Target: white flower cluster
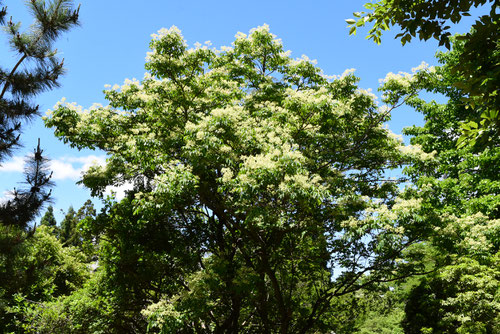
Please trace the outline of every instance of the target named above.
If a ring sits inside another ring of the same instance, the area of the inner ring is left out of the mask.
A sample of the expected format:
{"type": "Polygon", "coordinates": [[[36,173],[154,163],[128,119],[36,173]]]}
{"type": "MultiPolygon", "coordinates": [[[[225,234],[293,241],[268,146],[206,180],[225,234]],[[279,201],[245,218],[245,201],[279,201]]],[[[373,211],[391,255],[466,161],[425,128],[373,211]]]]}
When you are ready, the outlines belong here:
{"type": "Polygon", "coordinates": [[[78,106],[76,102],[72,102],[70,103],[66,102],[66,98],[64,97],[54,105],[52,110],[48,110],[47,114],[50,115],[52,114],[53,110],[60,108],[61,107],[65,107],[69,109],[77,112],[80,113],[83,111],[83,107],[79,105],[78,106]]]}
{"type": "Polygon", "coordinates": [[[376,101],[378,98],[373,92],[371,88],[365,89],[360,89],[360,88],[356,90],[356,93],[362,95],[368,96],[370,98],[374,101],[376,101]]]}
{"type": "Polygon", "coordinates": [[[411,86],[412,81],[414,77],[413,75],[405,72],[400,72],[397,74],[390,72],[389,72],[384,79],[381,79],[378,81],[382,84],[392,83],[393,84],[398,84],[403,87],[408,88],[411,86]]]}
{"type": "Polygon", "coordinates": [[[156,303],[149,304],[146,308],[141,311],[141,314],[147,319],[153,319],[152,326],[154,328],[162,329],[167,321],[175,321],[182,318],[182,314],[176,310],[174,305],[175,299],[175,298],[169,300],[163,299],[156,303]]]}
{"type": "MultiPolygon", "coordinates": [[[[399,144],[403,144],[404,142],[403,136],[401,134],[397,134],[391,131],[388,127],[389,126],[386,126],[384,127],[386,131],[389,138],[390,138],[399,144]]],[[[382,107],[386,107],[385,105],[382,107]]]]}
{"type": "Polygon", "coordinates": [[[429,153],[424,152],[422,149],[421,145],[416,144],[418,145],[406,145],[408,146],[402,145],[397,147],[400,152],[404,155],[411,158],[415,158],[421,161],[430,161],[435,159],[435,156],[437,152],[435,150],[429,153]]]}
{"type": "Polygon", "coordinates": [[[443,235],[460,241],[456,244],[461,248],[468,253],[476,253],[490,252],[494,247],[491,237],[500,231],[500,219],[490,219],[482,213],[477,213],[475,214],[463,217],[458,217],[452,214],[450,214],[442,217],[450,223],[443,228],[436,227],[435,230],[443,235]]]}
{"type": "Polygon", "coordinates": [[[403,235],[405,231],[404,226],[399,222],[403,219],[410,217],[421,207],[422,201],[421,199],[408,199],[408,200],[397,198],[395,204],[390,208],[385,204],[374,201],[368,198],[362,198],[369,206],[364,213],[363,218],[359,219],[352,217],[342,222],[341,224],[344,229],[355,229],[361,227],[378,230],[379,232],[383,231],[394,234],[403,235]]]}
{"type": "Polygon", "coordinates": [[[344,79],[348,76],[352,74],[356,71],[354,68],[350,68],[345,70],[344,71],[340,76],[336,75],[335,75],[332,77],[336,80],[340,80],[344,79]]]}
{"type": "Polygon", "coordinates": [[[306,90],[301,90],[299,91],[289,88],[285,91],[289,99],[290,100],[301,105],[312,106],[318,107],[316,106],[332,105],[335,101],[333,100],[325,87],[322,87],[318,90],[314,90],[310,89],[306,90]]]}
{"type": "Polygon", "coordinates": [[[172,25],[169,29],[165,28],[161,28],[157,33],[158,34],[151,34],[151,38],[154,40],[159,40],[163,37],[170,35],[174,35],[174,34],[182,37],[182,34],[180,29],[174,25],[172,25]]]}
{"type": "MultiPolygon", "coordinates": [[[[308,56],[302,54],[301,58],[294,59],[290,61],[290,65],[292,66],[296,66],[307,63],[310,64],[315,65],[317,64],[317,60],[313,59],[312,61],[308,56]]],[[[292,53],[289,51],[283,53],[287,56],[292,53]]]]}
{"type": "Polygon", "coordinates": [[[248,38],[247,37],[247,35],[245,33],[241,32],[237,32],[235,35],[236,40],[240,40],[248,38]]]}
{"type": "Polygon", "coordinates": [[[135,86],[139,89],[141,89],[143,88],[139,81],[135,78],[134,78],[131,80],[127,78],[128,79],[125,79],[124,83],[120,88],[122,93],[124,93],[130,90],[131,86],[135,86]]]}
{"type": "Polygon", "coordinates": [[[412,68],[412,73],[416,73],[422,71],[426,71],[432,73],[436,72],[435,71],[435,67],[433,66],[429,67],[429,66],[426,62],[422,61],[422,63],[418,66],[414,68],[412,68]]]}

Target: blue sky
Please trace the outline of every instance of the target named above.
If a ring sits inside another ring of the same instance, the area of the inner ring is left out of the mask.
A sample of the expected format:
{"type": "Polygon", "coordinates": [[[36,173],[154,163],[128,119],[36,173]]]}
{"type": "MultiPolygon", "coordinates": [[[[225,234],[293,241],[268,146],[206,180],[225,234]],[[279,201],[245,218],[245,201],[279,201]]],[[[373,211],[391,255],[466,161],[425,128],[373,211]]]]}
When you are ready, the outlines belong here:
{"type": "MultiPolygon", "coordinates": [[[[192,1],[146,0],[141,2],[126,0],[83,1],[80,12],[81,26],[65,34],[56,45],[65,62],[67,73],[61,80],[61,88],[39,95],[36,100],[43,114],[64,96],[68,102],[76,102],[86,108],[95,103],[106,104],[102,92],[105,84],[120,84],[127,78],[141,79],[144,74],[144,63],[151,35],[163,27],[178,26],[188,43],[211,41],[214,47],[230,45],[238,31],[246,33],[252,28],[265,24],[269,24],[271,32],[283,40],[285,49],[291,50],[293,57],[307,56],[318,61],[318,65],[327,75],[337,75],[350,68],[356,69],[356,75],[361,78],[360,87],[376,91],[382,78],[389,72],[409,71],[423,61],[436,66],[434,55],[437,49],[437,41],[419,42],[415,40],[403,47],[393,36],[399,31],[395,29],[384,34],[381,46],[365,39],[366,29],[360,30],[357,36],[349,36],[345,19],[351,18],[353,12],[362,10],[363,1],[357,0],[346,1],[334,0],[309,2],[289,0],[257,1],[192,1]]],[[[88,190],[75,184],[81,172],[94,161],[105,161],[103,152],[71,149],[53,136],[52,130],[44,128],[42,121],[38,119],[24,126],[22,141],[24,148],[16,151],[11,159],[3,162],[0,172],[0,197],[22,181],[22,157],[31,151],[39,138],[46,155],[51,158],[54,175],[53,204],[58,222],[62,217],[62,213],[71,205],[77,209],[91,196],[88,190]]],[[[393,132],[400,133],[403,127],[422,123],[422,118],[407,108],[400,108],[394,112],[389,126],[393,132]]],[[[26,29],[32,21],[27,13],[22,0],[3,0],[8,7],[8,17],[12,16],[14,21],[21,21],[26,29]]],[[[16,57],[9,49],[6,39],[2,36],[0,40],[0,58],[4,66],[16,61],[16,57]]],[[[467,32],[476,14],[455,26],[453,32],[467,32]]]]}

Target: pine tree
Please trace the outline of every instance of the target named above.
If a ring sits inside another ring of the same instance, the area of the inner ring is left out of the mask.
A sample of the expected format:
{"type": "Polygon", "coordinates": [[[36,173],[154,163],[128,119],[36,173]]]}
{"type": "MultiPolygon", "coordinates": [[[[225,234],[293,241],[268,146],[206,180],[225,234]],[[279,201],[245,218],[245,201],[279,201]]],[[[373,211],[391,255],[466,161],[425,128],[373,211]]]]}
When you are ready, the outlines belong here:
{"type": "Polygon", "coordinates": [[[92,217],[96,215],[96,211],[92,202],[89,198],[82,206],[78,211],[76,215],[79,222],[89,216],[92,217]]]}
{"type": "Polygon", "coordinates": [[[56,227],[57,223],[53,213],[53,209],[52,205],[49,205],[46,212],[40,221],[40,225],[43,225],[51,227],[56,227]]]}
{"type": "Polygon", "coordinates": [[[71,244],[76,232],[76,226],[78,222],[77,215],[73,207],[70,206],[64,218],[61,223],[60,228],[61,229],[60,234],[60,241],[65,245],[71,244]]]}
{"type": "Polygon", "coordinates": [[[96,211],[91,200],[87,200],[78,211],[75,211],[73,207],[70,206],[60,226],[60,241],[66,246],[71,246],[82,247],[82,235],[77,225],[84,219],[88,217],[95,217],[96,211]]]}
{"type": "MultiPolygon", "coordinates": [[[[12,17],[6,22],[7,9],[0,0],[0,23],[8,35],[10,44],[13,50],[19,57],[17,63],[11,68],[7,69],[0,65],[0,162],[12,154],[13,149],[19,146],[20,133],[23,121],[29,120],[38,115],[38,106],[33,103],[32,99],[40,93],[58,86],[58,77],[64,73],[63,62],[57,58],[57,51],[53,47],[54,41],[64,32],[78,24],[79,9],[73,9],[73,2],[69,0],[31,0],[26,4],[34,17],[34,23],[27,32],[20,32],[21,24],[12,22],[12,17]]],[[[33,154],[27,158],[27,166],[25,170],[25,183],[28,187],[21,189],[14,189],[12,193],[13,199],[0,204],[0,223],[6,226],[14,226],[26,230],[33,219],[39,212],[43,204],[50,198],[50,174],[47,169],[47,160],[43,157],[39,143],[33,154]]]]}
{"type": "MultiPolygon", "coordinates": [[[[13,22],[12,17],[7,21],[7,7],[3,7],[4,2],[0,0],[0,28],[7,33],[11,47],[18,59],[12,68],[7,68],[4,64],[0,64],[0,163],[12,154],[14,149],[20,146],[20,135],[23,122],[32,119],[38,115],[38,107],[33,101],[38,94],[58,86],[58,78],[64,71],[63,62],[56,57],[57,52],[53,47],[53,43],[61,33],[78,24],[78,9],[73,9],[71,0],[31,0],[26,3],[34,18],[34,24],[25,32],[20,32],[21,24],[13,22]]],[[[47,162],[39,142],[32,155],[27,157],[25,172],[24,186],[11,192],[12,200],[0,202],[0,333],[18,332],[19,328],[15,314],[11,311],[18,307],[17,294],[26,294],[37,289],[37,277],[44,277],[47,273],[46,264],[40,266],[36,263],[27,264],[25,260],[37,259],[39,244],[37,240],[44,240],[43,232],[35,234],[35,227],[30,224],[50,198],[51,174],[48,170],[47,162]]],[[[38,302],[47,298],[48,294],[33,294],[29,299],[38,302]]],[[[51,245],[57,245],[52,239],[51,245]]]]}

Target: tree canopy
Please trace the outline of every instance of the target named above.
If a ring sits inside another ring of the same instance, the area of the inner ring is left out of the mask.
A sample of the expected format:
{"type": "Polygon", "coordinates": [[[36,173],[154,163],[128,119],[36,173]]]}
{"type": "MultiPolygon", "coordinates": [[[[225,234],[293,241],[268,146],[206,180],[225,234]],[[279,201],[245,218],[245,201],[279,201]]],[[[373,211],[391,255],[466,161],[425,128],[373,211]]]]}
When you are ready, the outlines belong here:
{"type": "MultiPolygon", "coordinates": [[[[73,104],[61,103],[45,121],[47,126],[53,127],[57,136],[74,147],[103,149],[109,155],[106,166],[94,166],[84,176],[82,182],[96,194],[102,194],[106,186],[132,183],[134,187],[123,204],[111,204],[109,214],[98,219],[123,221],[119,224],[107,222],[100,231],[104,236],[126,227],[129,235],[149,232],[167,239],[150,254],[170,258],[172,269],[180,274],[169,276],[153,299],[137,301],[154,326],[166,332],[209,330],[215,332],[236,332],[254,328],[261,332],[302,333],[329,328],[330,306],[335,299],[376,282],[404,277],[414,271],[411,261],[397,262],[397,258],[423,235],[418,219],[419,202],[396,198],[398,180],[386,179],[384,172],[413,160],[430,159],[416,147],[407,148],[382,124],[390,118],[392,101],[387,98],[388,108],[377,108],[373,95],[356,87],[356,79],[349,71],[331,81],[308,58],[292,59],[277,38],[264,26],[245,34],[239,33],[232,46],[216,50],[200,44],[189,50],[178,28],[164,29],[154,36],[146,67],[149,72],[142,81],[130,80],[105,91],[110,106],[96,106],[82,112],[73,104]]],[[[125,256],[125,249],[117,243],[119,239],[105,238],[110,256],[125,256]]],[[[127,252],[147,247],[150,240],[143,235],[127,246],[127,252]]],[[[145,255],[136,255],[147,266],[145,255]]]]}
{"type": "Polygon", "coordinates": [[[45,225],[51,227],[55,227],[57,226],[57,222],[54,216],[53,210],[53,206],[51,205],[49,205],[46,212],[42,217],[40,221],[40,225],[45,225]]]}

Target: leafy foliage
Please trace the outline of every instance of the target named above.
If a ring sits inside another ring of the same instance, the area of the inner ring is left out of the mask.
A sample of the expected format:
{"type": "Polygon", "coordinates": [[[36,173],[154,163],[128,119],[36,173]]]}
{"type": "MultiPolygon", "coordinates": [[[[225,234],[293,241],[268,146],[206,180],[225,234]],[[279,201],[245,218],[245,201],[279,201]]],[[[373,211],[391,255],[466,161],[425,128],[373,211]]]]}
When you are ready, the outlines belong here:
{"type": "Polygon", "coordinates": [[[449,21],[454,24],[459,23],[463,16],[470,16],[470,11],[472,7],[477,7],[488,3],[492,3],[491,16],[493,16],[499,1],[491,0],[440,0],[432,2],[424,1],[394,0],[381,0],[374,3],[367,3],[363,6],[370,12],[357,12],[353,14],[357,19],[352,19],[346,20],[351,28],[350,34],[356,33],[357,28],[364,26],[368,23],[373,23],[373,27],[370,30],[367,38],[371,39],[380,44],[382,31],[388,30],[390,26],[398,25],[402,31],[395,38],[400,38],[403,45],[418,35],[420,40],[427,40],[433,38],[438,40],[440,44],[450,48],[450,44],[449,37],[452,35],[446,30],[450,30],[449,21]]]}
{"type": "Polygon", "coordinates": [[[55,297],[68,294],[83,283],[88,277],[89,271],[77,249],[71,248],[64,248],[54,235],[49,227],[43,225],[38,228],[29,241],[21,242],[24,232],[18,230],[11,226],[0,225],[1,230],[0,287],[0,330],[5,333],[15,330],[20,330],[25,323],[26,310],[30,305],[48,301],[55,297]]]}
{"type": "Polygon", "coordinates": [[[444,95],[449,101],[445,104],[438,104],[434,101],[427,102],[417,95],[407,95],[407,87],[412,84],[402,75],[398,85],[391,85],[387,95],[406,96],[405,102],[423,114],[427,123],[422,127],[411,127],[404,130],[405,134],[412,135],[411,143],[420,146],[423,151],[434,156],[430,164],[412,164],[405,171],[416,187],[407,190],[406,195],[422,199],[422,207],[427,221],[433,221],[434,231],[426,243],[428,263],[435,271],[423,279],[411,292],[406,307],[406,316],[403,325],[407,333],[434,332],[465,333],[494,333],[499,319],[498,289],[500,274],[498,263],[500,234],[499,153],[498,137],[490,137],[488,147],[481,149],[469,146],[457,147],[463,122],[468,119],[470,112],[462,102],[463,92],[453,84],[462,77],[453,70],[462,50],[463,41],[459,40],[451,51],[437,55],[443,66],[427,72],[421,81],[416,84],[420,89],[444,95]]]}
{"type": "Polygon", "coordinates": [[[102,288],[102,272],[94,272],[81,288],[68,295],[58,297],[42,304],[32,304],[23,312],[27,322],[24,327],[25,332],[30,333],[64,334],[69,333],[81,334],[92,333],[120,333],[120,329],[113,330],[113,324],[112,320],[117,316],[112,312],[112,299],[102,288]]]}
{"type": "Polygon", "coordinates": [[[55,218],[53,213],[53,209],[52,205],[49,205],[47,209],[45,214],[42,217],[40,221],[40,225],[43,225],[51,227],[55,227],[57,226],[57,222],[55,218]]]}
{"type": "Polygon", "coordinates": [[[405,277],[417,270],[412,261],[397,262],[396,258],[426,233],[419,222],[419,202],[396,197],[398,180],[385,179],[384,171],[412,161],[432,159],[431,155],[423,156],[418,147],[406,147],[382,125],[397,104],[388,99],[389,109],[379,109],[370,93],[357,88],[355,76],[348,72],[333,80],[328,80],[308,58],[292,60],[265,25],[246,34],[239,33],[231,48],[213,49],[199,45],[189,50],[177,28],[163,29],[154,37],[146,66],[149,72],[142,81],[130,80],[104,92],[111,105],[79,112],[75,104],[61,103],[46,120],[46,125],[55,129],[56,136],[78,148],[100,148],[109,154],[106,167],[95,166],[87,172],[82,181],[93,193],[102,195],[106,186],[130,183],[135,187],[121,203],[108,203],[107,210],[87,226],[100,242],[99,260],[115,289],[111,292],[120,314],[121,331],[135,332],[145,315],[150,319],[150,330],[166,332],[225,332],[300,333],[331,330],[336,326],[332,312],[344,296],[377,282],[405,277]]]}
{"type": "Polygon", "coordinates": [[[469,12],[471,8],[491,3],[491,9],[488,15],[480,16],[473,25],[470,32],[458,38],[464,42],[456,45],[461,50],[456,61],[448,63],[451,68],[460,78],[452,84],[463,91],[463,101],[470,109],[470,115],[462,126],[462,137],[461,144],[478,144],[481,148],[490,145],[490,139],[498,136],[500,132],[500,117],[499,113],[500,99],[500,26],[499,0],[446,0],[432,1],[382,0],[377,2],[364,4],[368,12],[359,12],[354,14],[357,19],[346,20],[351,28],[350,33],[355,35],[357,28],[373,22],[373,26],[369,32],[367,38],[372,39],[377,43],[381,42],[382,31],[388,30],[390,26],[399,26],[403,32],[396,35],[404,45],[418,34],[419,40],[437,39],[440,45],[445,45],[449,50],[451,46],[451,34],[447,31],[450,27],[449,22],[458,23],[463,16],[470,16],[469,12]]]}

